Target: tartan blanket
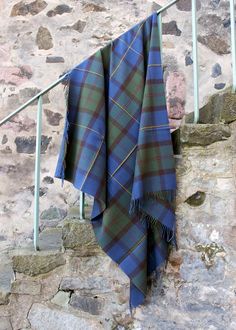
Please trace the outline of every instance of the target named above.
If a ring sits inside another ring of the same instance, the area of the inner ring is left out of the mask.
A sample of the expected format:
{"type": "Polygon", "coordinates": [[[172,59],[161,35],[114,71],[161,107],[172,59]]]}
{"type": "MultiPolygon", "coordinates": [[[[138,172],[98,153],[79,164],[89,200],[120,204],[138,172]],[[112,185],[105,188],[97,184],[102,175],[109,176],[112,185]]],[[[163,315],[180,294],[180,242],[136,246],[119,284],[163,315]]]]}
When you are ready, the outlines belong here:
{"type": "Polygon", "coordinates": [[[135,307],[143,303],[147,292],[147,279],[156,270],[161,270],[166,264],[171,247],[176,246],[176,230],[174,205],[176,185],[175,165],[167,112],[161,60],[159,32],[157,21],[158,14],[154,13],[79,64],[69,74],[67,94],[67,112],[63,137],[56,170],[55,177],[71,182],[76,188],[94,197],[91,219],[96,238],[102,248],[119,266],[130,279],[130,307],[135,307]]]}

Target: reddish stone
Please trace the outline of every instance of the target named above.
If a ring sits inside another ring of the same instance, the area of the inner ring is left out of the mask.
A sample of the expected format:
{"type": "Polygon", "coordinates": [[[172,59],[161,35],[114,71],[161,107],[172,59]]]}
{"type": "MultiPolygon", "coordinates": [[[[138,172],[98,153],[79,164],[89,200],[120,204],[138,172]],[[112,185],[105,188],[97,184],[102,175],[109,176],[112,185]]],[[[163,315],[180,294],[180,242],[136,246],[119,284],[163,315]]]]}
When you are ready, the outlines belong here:
{"type": "Polygon", "coordinates": [[[32,75],[32,72],[30,67],[26,65],[19,67],[0,67],[0,83],[9,84],[17,86],[22,84],[28,81],[28,79],[30,79],[32,75]]]}
{"type": "Polygon", "coordinates": [[[184,108],[185,102],[186,86],[185,79],[184,75],[180,72],[169,72],[167,76],[166,88],[167,96],[167,106],[169,117],[169,118],[174,119],[182,119],[184,115],[185,111],[184,108]]]}

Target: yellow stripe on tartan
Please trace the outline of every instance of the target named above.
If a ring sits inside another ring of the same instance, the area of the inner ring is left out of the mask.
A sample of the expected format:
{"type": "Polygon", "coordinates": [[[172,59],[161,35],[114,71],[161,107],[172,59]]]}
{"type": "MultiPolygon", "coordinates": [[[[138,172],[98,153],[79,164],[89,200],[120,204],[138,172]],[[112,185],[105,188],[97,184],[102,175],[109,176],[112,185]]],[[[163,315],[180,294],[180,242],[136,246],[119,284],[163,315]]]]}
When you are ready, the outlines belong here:
{"type": "MultiPolygon", "coordinates": [[[[130,47],[131,50],[141,57],[143,57],[143,54],[140,53],[134,49],[135,48],[130,47]]],[[[119,38],[118,40],[122,42],[127,46],[129,47],[129,44],[125,41],[119,38]]]]}
{"type": "Polygon", "coordinates": [[[80,68],[75,68],[74,70],[82,71],[85,72],[93,74],[99,76],[103,78],[103,75],[93,71],[80,68]]]}
{"type": "Polygon", "coordinates": [[[145,126],[140,128],[139,130],[145,130],[148,129],[146,130],[150,129],[162,127],[166,127],[169,128],[169,124],[161,124],[163,125],[149,126],[145,126]]]}
{"type": "Polygon", "coordinates": [[[162,64],[148,64],[148,67],[162,67],[162,64]]]}
{"type": "Polygon", "coordinates": [[[133,119],[139,124],[140,124],[138,120],[137,121],[135,117],[134,117],[122,106],[112,98],[110,96],[110,100],[113,102],[125,112],[133,119]]]}
{"type": "Polygon", "coordinates": [[[111,175],[108,171],[108,175],[118,183],[122,188],[124,190],[131,196],[133,195],[129,192],[131,191],[129,191],[113,176],[112,178],[111,175]]]}
{"type": "Polygon", "coordinates": [[[92,168],[98,156],[101,149],[102,145],[104,141],[104,138],[101,142],[101,143],[92,162],[91,163],[91,164],[83,181],[79,190],[82,190],[82,188],[92,168]]]}
{"type": "Polygon", "coordinates": [[[111,179],[115,174],[126,161],[134,151],[137,147],[137,143],[133,148],[124,159],[114,171],[111,175],[110,173],[111,179]]]}
{"type": "Polygon", "coordinates": [[[104,139],[104,136],[102,135],[97,131],[87,126],[81,125],[82,124],[72,123],[71,122],[68,124],[72,125],[71,124],[79,127],[87,129],[94,132],[100,136],[100,137],[104,139]]]}
{"type": "Polygon", "coordinates": [[[111,79],[120,66],[124,59],[131,47],[137,37],[139,32],[143,26],[145,24],[143,23],[142,23],[139,28],[131,43],[130,44],[125,53],[121,59],[117,66],[111,74],[110,77],[111,79]]]}

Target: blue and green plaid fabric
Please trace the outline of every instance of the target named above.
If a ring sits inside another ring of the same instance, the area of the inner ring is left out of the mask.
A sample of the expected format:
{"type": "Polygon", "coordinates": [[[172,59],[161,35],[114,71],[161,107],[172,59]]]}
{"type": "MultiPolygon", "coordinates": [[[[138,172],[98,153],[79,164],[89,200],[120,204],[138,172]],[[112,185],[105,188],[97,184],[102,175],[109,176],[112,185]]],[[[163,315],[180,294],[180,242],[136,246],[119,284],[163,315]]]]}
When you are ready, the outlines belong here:
{"type": "Polygon", "coordinates": [[[131,285],[130,298],[131,308],[143,303],[147,290],[147,277],[166,262],[170,245],[175,244],[175,219],[174,204],[176,185],[175,166],[166,105],[159,40],[159,33],[156,13],[154,13],[74,68],[69,75],[67,112],[65,128],[55,176],[69,181],[78,189],[94,197],[94,202],[91,220],[96,237],[101,247],[120,267],[129,276],[131,285]]]}

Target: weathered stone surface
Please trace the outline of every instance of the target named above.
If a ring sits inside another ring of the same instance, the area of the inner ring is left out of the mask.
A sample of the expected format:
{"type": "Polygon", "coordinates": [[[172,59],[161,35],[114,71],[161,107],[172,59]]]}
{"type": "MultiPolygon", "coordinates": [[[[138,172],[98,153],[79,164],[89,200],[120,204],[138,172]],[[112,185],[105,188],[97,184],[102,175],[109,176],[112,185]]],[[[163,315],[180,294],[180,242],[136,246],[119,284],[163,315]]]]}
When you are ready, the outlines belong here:
{"type": "MultiPolygon", "coordinates": [[[[33,87],[34,88],[27,87],[23,89],[22,88],[19,92],[20,100],[23,104],[24,103],[39,93],[41,90],[37,88],[33,87]]],[[[49,99],[47,94],[44,94],[42,98],[43,102],[43,104],[48,103],[50,103],[49,99]]],[[[31,104],[37,104],[37,99],[36,101],[31,104]]]]}
{"type": "MultiPolygon", "coordinates": [[[[47,187],[40,187],[39,192],[39,197],[41,197],[45,195],[47,193],[48,189],[47,187]]],[[[34,196],[35,188],[34,184],[33,186],[30,186],[26,188],[29,189],[32,195],[34,196]]]]}
{"type": "Polygon", "coordinates": [[[50,32],[46,27],[40,26],[42,27],[39,27],[36,37],[36,42],[38,46],[39,49],[42,49],[47,50],[52,48],[53,46],[53,40],[50,32]]]}
{"type": "Polygon", "coordinates": [[[199,206],[203,204],[205,200],[206,196],[205,192],[199,191],[197,191],[197,192],[186,199],[186,203],[187,203],[192,206],[199,206]]]}
{"type": "MultiPolygon", "coordinates": [[[[185,0],[181,0],[177,1],[176,5],[178,10],[183,11],[191,11],[192,7],[191,5],[191,1],[185,0]]],[[[201,8],[201,1],[199,0],[197,0],[196,3],[197,10],[200,10],[201,8]]]]}
{"type": "Polygon", "coordinates": [[[0,67],[0,83],[9,84],[14,86],[18,86],[28,81],[32,76],[32,72],[30,67],[25,65],[25,66],[14,67],[10,67],[4,66],[6,67],[0,67]]]}
{"type": "Polygon", "coordinates": [[[50,208],[43,211],[42,212],[40,216],[40,219],[45,220],[50,220],[59,219],[61,220],[65,218],[67,214],[67,211],[63,209],[51,206],[50,208]]]}
{"type": "Polygon", "coordinates": [[[78,20],[77,22],[72,25],[68,26],[63,26],[59,29],[62,30],[71,30],[71,29],[76,31],[80,33],[82,33],[83,32],[86,25],[86,22],[81,20],[78,20]]]}
{"type": "Polygon", "coordinates": [[[201,257],[202,260],[205,264],[208,269],[214,265],[215,263],[215,258],[217,254],[224,255],[225,255],[225,251],[223,247],[222,246],[218,246],[215,242],[210,244],[204,245],[199,244],[195,247],[198,252],[202,252],[201,257]]]}
{"type": "Polygon", "coordinates": [[[52,303],[56,305],[64,307],[68,305],[70,298],[70,292],[60,291],[59,290],[51,300],[52,303]]]}
{"type": "Polygon", "coordinates": [[[107,293],[112,291],[112,288],[111,283],[108,278],[106,278],[103,276],[90,276],[87,274],[85,278],[85,276],[81,277],[67,277],[63,278],[60,284],[60,290],[67,291],[77,291],[82,292],[85,294],[92,294],[94,295],[103,293],[107,293]]]}
{"type": "MultiPolygon", "coordinates": [[[[200,109],[199,118],[199,123],[219,123],[221,122],[230,123],[236,120],[236,95],[232,92],[231,87],[211,96],[208,102],[204,107],[200,109]]],[[[187,115],[185,121],[188,122],[193,122],[193,113],[187,115]]]]}
{"type": "Polygon", "coordinates": [[[214,88],[218,90],[220,90],[224,88],[226,84],[224,83],[216,83],[215,85],[214,83],[214,88]]]}
{"type": "Polygon", "coordinates": [[[188,124],[183,126],[182,126],[180,130],[180,140],[183,145],[194,146],[204,146],[209,145],[215,142],[224,140],[230,137],[231,134],[230,129],[228,125],[220,124],[188,124]]]}
{"type": "Polygon", "coordinates": [[[88,12],[92,11],[99,12],[106,11],[106,8],[102,6],[98,5],[94,3],[84,3],[82,8],[83,12],[88,12]]]}
{"type": "Polygon", "coordinates": [[[54,183],[54,179],[50,176],[45,176],[43,179],[43,183],[52,184],[54,183]]]}
{"type": "Polygon", "coordinates": [[[41,291],[41,284],[35,281],[23,280],[16,280],[12,285],[11,292],[17,294],[35,295],[39,295],[41,291]]]}
{"type": "Polygon", "coordinates": [[[33,129],[35,128],[36,124],[35,120],[34,120],[30,118],[26,115],[25,116],[21,115],[17,115],[15,116],[9,120],[9,121],[6,125],[6,126],[8,129],[12,129],[13,131],[18,133],[19,132],[24,131],[28,132],[33,129]]]}
{"type": "Polygon", "coordinates": [[[228,43],[222,38],[220,37],[216,34],[211,34],[213,35],[202,36],[198,36],[198,41],[210,49],[214,52],[219,55],[229,54],[230,52],[230,47],[228,43]]]}
{"type": "Polygon", "coordinates": [[[33,276],[41,274],[47,273],[57,267],[66,264],[62,253],[54,251],[46,251],[34,252],[32,246],[30,249],[18,251],[14,251],[12,258],[14,271],[28,275],[33,276]]]}
{"type": "Polygon", "coordinates": [[[101,311],[103,302],[98,296],[91,297],[78,295],[79,294],[72,294],[70,301],[70,304],[73,308],[78,309],[93,315],[99,315],[101,311]]]}
{"type": "Polygon", "coordinates": [[[98,321],[91,319],[83,318],[72,314],[68,312],[62,311],[48,307],[42,304],[35,303],[30,310],[28,318],[33,329],[38,330],[44,329],[45,330],[57,329],[58,330],[66,330],[64,329],[73,330],[71,329],[82,330],[86,329],[95,330],[100,330],[104,329],[102,325],[98,321]]]}
{"type": "Polygon", "coordinates": [[[46,63],[64,63],[65,61],[63,57],[59,56],[47,56],[46,59],[46,63]]]}
{"type": "Polygon", "coordinates": [[[52,17],[57,15],[61,15],[65,13],[70,13],[72,11],[72,7],[69,6],[65,4],[62,4],[57,6],[52,10],[48,11],[47,14],[48,17],[52,17]]]}
{"type": "Polygon", "coordinates": [[[167,92],[166,101],[167,99],[167,106],[169,117],[169,118],[176,119],[181,119],[184,115],[185,96],[186,92],[186,88],[185,79],[183,74],[178,72],[169,72],[167,76],[166,86],[167,92]]]}
{"type": "Polygon", "coordinates": [[[219,63],[216,63],[212,68],[212,73],[211,75],[214,79],[215,78],[222,74],[221,67],[219,63]]]}
{"type": "Polygon", "coordinates": [[[63,224],[62,239],[63,237],[63,244],[65,248],[76,249],[78,254],[83,255],[93,255],[99,253],[100,249],[96,240],[92,227],[91,223],[85,220],[84,221],[80,221],[73,219],[66,219],[63,224]]]}
{"type": "Polygon", "coordinates": [[[177,26],[177,25],[176,21],[171,21],[167,23],[163,23],[162,27],[163,31],[163,34],[166,35],[172,35],[179,36],[181,35],[181,31],[177,26]]]}
{"type": "MultiPolygon", "coordinates": [[[[35,153],[36,143],[36,137],[34,136],[27,137],[25,136],[18,136],[20,137],[16,137],[15,142],[17,148],[17,152],[20,153],[24,153],[31,154],[35,153]]],[[[41,144],[41,153],[45,153],[52,138],[44,135],[42,135],[41,144]]]]}
{"type": "Polygon", "coordinates": [[[14,279],[14,275],[12,267],[9,261],[8,262],[3,259],[2,261],[1,259],[0,270],[0,305],[8,304],[9,300],[9,296],[11,292],[11,284],[14,279]]]}
{"type": "Polygon", "coordinates": [[[61,251],[62,249],[62,232],[61,228],[46,228],[40,233],[39,238],[39,249],[43,251],[48,250],[53,251],[51,250],[61,251]]]}
{"type": "Polygon", "coordinates": [[[6,317],[0,317],[0,330],[12,330],[12,326],[10,320],[10,318],[6,317]]]}
{"type": "Polygon", "coordinates": [[[3,145],[7,143],[8,141],[7,135],[5,133],[2,138],[2,142],[1,142],[3,145]]]}
{"type": "Polygon", "coordinates": [[[15,4],[12,9],[11,14],[11,16],[25,16],[29,14],[33,15],[37,15],[39,13],[47,7],[47,2],[46,2],[42,0],[37,0],[28,4],[23,1],[21,1],[15,4]]]}
{"type": "Polygon", "coordinates": [[[46,116],[48,123],[53,126],[57,126],[59,125],[61,120],[63,117],[60,113],[51,111],[52,110],[46,109],[45,108],[44,112],[46,116]]]}

